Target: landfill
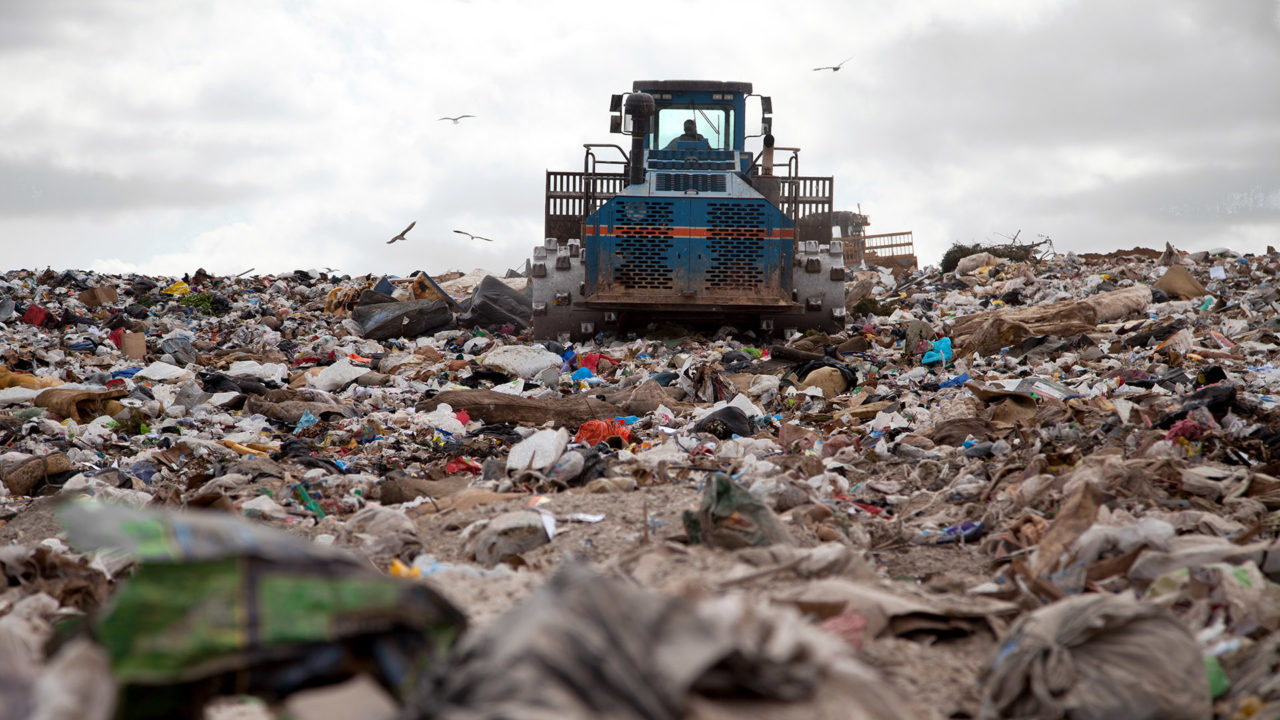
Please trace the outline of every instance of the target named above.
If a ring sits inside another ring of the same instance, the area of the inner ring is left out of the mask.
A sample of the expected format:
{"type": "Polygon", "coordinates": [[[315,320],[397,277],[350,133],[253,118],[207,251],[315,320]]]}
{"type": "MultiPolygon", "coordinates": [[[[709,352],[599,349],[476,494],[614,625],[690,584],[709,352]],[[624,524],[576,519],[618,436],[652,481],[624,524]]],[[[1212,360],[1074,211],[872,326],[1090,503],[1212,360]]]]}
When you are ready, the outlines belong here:
{"type": "Polygon", "coordinates": [[[774,337],[730,327],[654,323],[575,342],[532,338],[527,280],[519,272],[357,277],[302,270],[282,275],[149,277],[70,270],[8,270],[0,286],[0,719],[21,718],[687,718],[1280,718],[1280,253],[1185,252],[1169,246],[1097,254],[971,252],[946,269],[850,268],[845,332],[774,337]]]}

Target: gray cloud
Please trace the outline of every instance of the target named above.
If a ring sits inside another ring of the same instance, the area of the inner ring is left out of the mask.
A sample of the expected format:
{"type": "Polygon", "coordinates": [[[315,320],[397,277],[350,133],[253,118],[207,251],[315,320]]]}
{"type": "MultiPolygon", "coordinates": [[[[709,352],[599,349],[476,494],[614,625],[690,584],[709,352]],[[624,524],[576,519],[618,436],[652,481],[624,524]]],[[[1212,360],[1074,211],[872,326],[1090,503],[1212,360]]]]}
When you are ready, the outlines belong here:
{"type": "Polygon", "coordinates": [[[90,28],[121,17],[116,9],[103,3],[75,2],[68,0],[46,0],[39,2],[25,2],[19,1],[5,2],[3,10],[4,20],[0,24],[0,54],[70,43],[82,36],[90,28]]]}
{"type": "Polygon", "coordinates": [[[943,227],[946,237],[917,236],[929,256],[953,241],[987,240],[1021,227],[1065,238],[1083,249],[1176,239],[1187,244],[1239,241],[1242,227],[1280,234],[1276,203],[1280,182],[1274,159],[1280,156],[1280,94],[1274,91],[1274,77],[1280,77],[1280,35],[1273,0],[1207,4],[1188,0],[1111,3],[1088,1],[1062,4],[1037,19],[1019,22],[999,17],[942,19],[921,24],[877,55],[875,67],[854,76],[851,93],[835,99],[847,133],[830,139],[839,153],[865,159],[854,171],[872,175],[866,184],[873,216],[877,201],[914,211],[894,224],[943,227]]]}
{"type": "Polygon", "coordinates": [[[194,178],[176,178],[172,179],[123,177],[100,171],[71,169],[42,161],[0,159],[0,216],[64,216],[70,214],[113,213],[155,208],[202,207],[232,202],[247,197],[251,191],[249,187],[232,188],[194,178]]]}
{"type": "Polygon", "coordinates": [[[1200,168],[1179,172],[1147,175],[1140,178],[1111,184],[1101,189],[1065,195],[1045,203],[1049,212],[1064,212],[1086,208],[1098,215],[1132,214],[1153,221],[1193,226],[1197,233],[1220,223],[1243,224],[1267,224],[1280,222],[1280,168],[1258,166],[1244,169],[1228,168],[1200,168]]]}
{"type": "Polygon", "coordinates": [[[899,150],[924,154],[945,150],[962,154],[1015,151],[1023,147],[1097,142],[1151,144],[1183,141],[1188,133],[1218,133],[1264,128],[1280,114],[1280,94],[1273,90],[1280,63],[1280,31],[1264,17],[1276,7],[1271,0],[1206,5],[1192,1],[1142,0],[1124,3],[1083,2],[1069,4],[1050,21],[1025,29],[990,23],[937,23],[908,38],[883,57],[870,101],[862,114],[878,138],[897,141],[899,150]]]}
{"type": "MultiPolygon", "coordinates": [[[[0,162],[0,234],[55,237],[71,265],[103,260],[101,238],[112,238],[112,262],[214,265],[204,257],[265,249],[253,264],[344,265],[352,271],[391,271],[403,264],[431,269],[516,266],[541,236],[543,171],[581,168],[583,142],[620,142],[605,132],[607,97],[643,77],[700,77],[754,81],[757,90],[774,96],[779,144],[801,146],[805,174],[836,175],[837,205],[871,212],[876,232],[915,228],[922,259],[933,262],[952,240],[984,240],[1019,229],[1061,237],[1060,249],[1091,249],[1119,242],[1253,243],[1280,232],[1277,210],[1280,100],[1280,40],[1274,0],[1138,0],[1122,3],[1087,0],[961,4],[815,1],[788,11],[786,27],[769,28],[770,51],[745,53],[739,36],[709,34],[696,45],[661,23],[629,23],[629,13],[566,0],[553,11],[527,4],[484,1],[356,6],[330,2],[199,1],[169,7],[166,14],[106,0],[88,3],[18,3],[0,27],[0,81],[9,93],[0,118],[0,162]],[[502,243],[473,245],[450,235],[454,226],[492,236],[502,243]],[[419,221],[408,243],[383,244],[409,220],[419,221]],[[464,111],[481,116],[456,128],[435,118],[464,111]],[[838,75],[809,70],[857,53],[838,75]],[[625,51],[604,27],[628,28],[625,51]],[[586,11],[598,17],[589,27],[573,19],[586,11]]],[[[657,1],[651,12],[705,27],[725,20],[716,4],[657,1]]],[[[743,0],[735,15],[770,18],[774,3],[743,0]]]]}

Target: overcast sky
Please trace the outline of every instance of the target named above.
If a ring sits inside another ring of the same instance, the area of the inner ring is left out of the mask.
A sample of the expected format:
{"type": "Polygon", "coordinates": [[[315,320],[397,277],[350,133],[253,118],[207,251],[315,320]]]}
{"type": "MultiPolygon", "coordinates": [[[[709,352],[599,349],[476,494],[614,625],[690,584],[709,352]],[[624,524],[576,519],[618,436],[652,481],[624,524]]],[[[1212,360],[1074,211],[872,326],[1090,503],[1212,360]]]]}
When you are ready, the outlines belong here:
{"type": "Polygon", "coordinates": [[[0,269],[50,266],[159,274],[320,269],[398,274],[518,267],[541,237],[545,169],[581,170],[584,142],[623,142],[607,132],[609,94],[628,91],[634,79],[747,80],[773,98],[777,144],[801,147],[801,174],[834,175],[837,207],[868,212],[873,232],[914,231],[920,260],[934,263],[951,243],[1051,236],[1059,252],[1142,246],[1254,251],[1280,244],[1280,0],[933,0],[802,2],[641,2],[194,0],[172,3],[51,0],[0,0],[0,269]],[[469,241],[454,228],[494,238],[493,244],[469,241]],[[839,73],[811,70],[852,56],[839,73]],[[456,125],[436,118],[463,113],[479,116],[456,125]],[[407,242],[385,243],[413,219],[407,242]]]}

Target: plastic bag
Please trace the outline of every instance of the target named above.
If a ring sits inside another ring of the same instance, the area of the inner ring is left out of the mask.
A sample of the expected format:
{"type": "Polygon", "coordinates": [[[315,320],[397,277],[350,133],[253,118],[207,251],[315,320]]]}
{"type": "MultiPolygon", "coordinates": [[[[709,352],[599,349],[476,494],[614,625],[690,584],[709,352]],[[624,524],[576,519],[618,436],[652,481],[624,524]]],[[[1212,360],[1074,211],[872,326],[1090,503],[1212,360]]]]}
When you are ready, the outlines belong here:
{"type": "Polygon", "coordinates": [[[624,421],[615,419],[613,420],[592,420],[585,423],[580,427],[574,438],[574,442],[592,447],[602,442],[609,443],[616,437],[621,446],[629,443],[631,439],[631,434],[624,421]]]}
{"type": "Polygon", "coordinates": [[[1213,716],[1204,662],[1197,642],[1183,624],[1159,607],[1123,596],[1085,595],[1066,598],[1024,616],[1012,627],[1008,641],[1000,648],[984,680],[980,720],[1039,717],[1103,720],[1199,720],[1213,716]]]}
{"type": "Polygon", "coordinates": [[[728,549],[750,546],[764,546],[776,544],[792,545],[792,540],[773,511],[746,489],[737,485],[725,474],[717,473],[706,481],[700,506],[697,511],[684,511],[683,521],[691,542],[728,549]]]}

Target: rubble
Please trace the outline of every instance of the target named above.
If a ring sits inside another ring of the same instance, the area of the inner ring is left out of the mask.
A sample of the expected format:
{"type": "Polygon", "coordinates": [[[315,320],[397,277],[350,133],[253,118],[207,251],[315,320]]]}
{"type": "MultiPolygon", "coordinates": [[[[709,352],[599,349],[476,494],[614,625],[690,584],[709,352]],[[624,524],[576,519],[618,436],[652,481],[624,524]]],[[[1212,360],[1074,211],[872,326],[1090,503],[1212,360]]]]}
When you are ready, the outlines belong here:
{"type": "Polygon", "coordinates": [[[531,340],[523,277],[350,277],[305,270],[282,276],[113,276],[81,271],[9,271],[0,280],[0,648],[0,717],[67,717],[66,697],[107,697],[130,713],[199,717],[206,700],[241,692],[227,678],[253,670],[259,712],[326,718],[326,704],[300,685],[323,685],[373,714],[442,717],[524,716],[717,717],[1109,717],[1268,717],[1280,711],[1276,683],[1280,580],[1280,256],[1164,251],[964,257],[947,273],[929,267],[910,275],[855,269],[846,278],[853,306],[844,333],[777,338],[723,329],[640,328],[569,346],[531,340]],[[269,598],[258,644],[240,644],[233,615],[269,598]],[[269,596],[242,595],[250,568],[269,596]],[[391,647],[421,675],[398,675],[391,647]]]}

